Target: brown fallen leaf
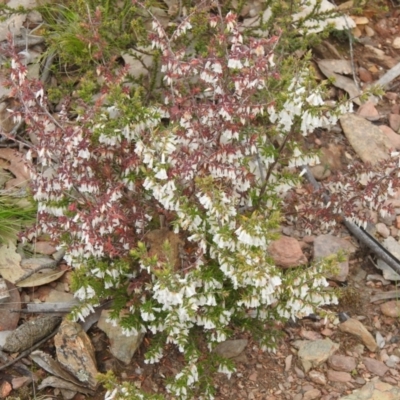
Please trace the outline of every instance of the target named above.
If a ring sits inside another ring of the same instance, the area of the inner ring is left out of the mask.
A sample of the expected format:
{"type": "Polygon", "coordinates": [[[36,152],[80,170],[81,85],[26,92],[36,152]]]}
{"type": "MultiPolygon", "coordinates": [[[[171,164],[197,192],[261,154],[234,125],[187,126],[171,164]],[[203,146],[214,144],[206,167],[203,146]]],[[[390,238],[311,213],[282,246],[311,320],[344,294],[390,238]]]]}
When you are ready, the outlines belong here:
{"type": "Polygon", "coordinates": [[[21,310],[21,301],[19,292],[17,288],[9,281],[5,281],[6,283],[8,292],[10,297],[4,302],[0,304],[0,331],[13,330],[17,328],[20,315],[18,312],[10,312],[10,309],[17,310],[21,310]]]}
{"type": "Polygon", "coordinates": [[[334,60],[329,59],[325,60],[318,61],[318,66],[323,74],[328,78],[334,79],[333,85],[337,87],[346,91],[354,103],[361,105],[359,97],[361,93],[355,84],[352,78],[344,77],[341,73],[351,73],[351,65],[349,71],[349,66],[347,60],[334,60]],[[338,74],[337,71],[343,71],[338,74]]]}
{"type": "Polygon", "coordinates": [[[30,178],[30,175],[25,158],[23,154],[15,150],[8,148],[0,148],[0,159],[4,159],[8,162],[8,166],[3,166],[3,168],[8,170],[13,174],[15,178],[10,180],[6,184],[6,189],[10,189],[16,187],[22,187],[26,186],[30,178]]]}

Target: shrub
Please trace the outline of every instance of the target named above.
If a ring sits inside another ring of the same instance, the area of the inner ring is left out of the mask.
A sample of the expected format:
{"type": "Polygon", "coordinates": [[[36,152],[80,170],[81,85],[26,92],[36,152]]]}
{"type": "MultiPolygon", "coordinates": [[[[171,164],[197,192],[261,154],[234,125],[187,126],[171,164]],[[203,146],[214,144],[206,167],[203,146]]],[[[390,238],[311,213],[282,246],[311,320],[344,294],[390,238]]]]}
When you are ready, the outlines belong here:
{"type": "MultiPolygon", "coordinates": [[[[322,290],[327,284],[323,273],[335,263],[333,259],[287,271],[277,268],[268,254],[268,244],[275,236],[281,219],[280,208],[286,192],[299,182],[295,167],[318,162],[316,154],[302,154],[300,139],[315,128],[335,123],[338,115],[350,108],[345,102],[330,110],[323,102],[323,89],[316,85],[307,58],[275,57],[280,41],[288,37],[279,30],[267,37],[254,37],[243,32],[234,13],[226,12],[217,6],[215,10],[196,9],[173,28],[163,26],[148,8],[153,28],[149,38],[155,56],[160,61],[159,84],[155,84],[152,100],[137,86],[128,84],[128,66],[120,66],[112,55],[94,64],[101,95],[94,101],[78,100],[77,113],[71,113],[67,98],[58,115],[52,114],[46,92],[40,82],[27,79],[25,66],[16,53],[12,51],[11,83],[24,108],[13,115],[25,121],[27,130],[35,134],[39,142],[27,155],[37,160],[32,172],[32,192],[39,206],[37,227],[27,237],[47,233],[67,249],[67,261],[76,268],[73,288],[82,305],[73,312],[73,317],[84,319],[102,299],[112,297],[114,301],[112,319],[120,324],[127,335],[150,331],[153,335],[151,346],[146,355],[146,362],[153,363],[161,360],[165,343],[173,343],[184,354],[186,365],[166,387],[175,396],[189,398],[199,386],[205,396],[211,398],[214,390],[209,371],[231,374],[234,370],[233,363],[211,353],[206,360],[200,360],[200,352],[194,337],[199,328],[203,330],[209,349],[230,337],[235,327],[243,327],[258,333],[262,348],[273,350],[281,321],[307,315],[336,300],[333,292],[322,290]],[[144,243],[153,234],[159,236],[161,230],[170,240],[157,243],[158,251],[144,243]],[[173,233],[158,223],[160,216],[166,221],[173,233]],[[129,313],[119,318],[122,309],[129,313]]],[[[90,25],[92,38],[96,38],[98,59],[102,59],[101,23],[90,25]]],[[[121,387],[108,397],[142,396],[132,388],[121,387]]],[[[101,22],[102,14],[98,8],[95,19],[101,22]]]]}

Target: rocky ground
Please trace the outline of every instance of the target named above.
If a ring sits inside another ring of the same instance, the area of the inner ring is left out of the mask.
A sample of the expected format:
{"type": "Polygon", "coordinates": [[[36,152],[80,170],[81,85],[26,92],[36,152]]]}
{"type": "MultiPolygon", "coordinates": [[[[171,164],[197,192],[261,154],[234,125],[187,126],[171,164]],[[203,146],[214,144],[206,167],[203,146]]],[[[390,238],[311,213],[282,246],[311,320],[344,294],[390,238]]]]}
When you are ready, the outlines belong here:
{"type": "MultiPolygon", "coordinates": [[[[282,327],[283,336],[275,354],[261,352],[251,337],[238,330],[235,338],[220,345],[217,350],[221,354],[234,360],[237,370],[230,379],[221,374],[216,375],[215,384],[218,399],[310,400],[314,399],[331,400],[400,400],[400,304],[398,300],[397,283],[400,277],[359,244],[344,227],[337,235],[323,235],[318,232],[308,235],[294,225],[287,223],[282,228],[282,237],[272,245],[271,252],[277,264],[287,268],[342,250],[348,255],[330,284],[339,288],[342,294],[339,305],[328,308],[336,317],[330,320],[313,316],[282,327]]],[[[89,376],[98,369],[101,373],[112,369],[120,379],[133,381],[146,392],[164,394],[163,377],[175,374],[182,365],[182,356],[172,347],[167,349],[166,356],[159,365],[146,365],[143,361],[143,354],[149,344],[149,338],[137,343],[127,342],[106,321],[106,311],[99,310],[94,318],[82,328],[64,321],[54,339],[47,340],[31,357],[27,357],[0,371],[0,398],[33,398],[40,379],[43,398],[103,399],[103,390],[91,391],[90,383],[83,389],[73,377],[65,378],[71,383],[69,387],[54,384],[54,377],[63,375],[47,358],[46,353],[56,356],[61,364],[65,358],[73,374],[82,367],[82,353],[92,362],[84,365],[89,376]],[[74,349],[81,353],[81,357],[74,357],[74,349]],[[43,379],[47,379],[48,386],[43,385],[43,379]]],[[[339,77],[329,93],[334,100],[344,91],[351,92],[377,81],[385,72],[400,63],[400,9],[390,2],[372,6],[366,5],[361,16],[353,17],[355,23],[353,47],[357,85],[353,82],[348,39],[332,37],[314,49],[314,65],[322,80],[327,76],[339,77]]],[[[400,117],[399,78],[389,82],[384,96],[376,103],[355,104],[356,114],[343,116],[337,126],[328,131],[316,131],[307,139],[306,146],[320,150],[325,165],[312,169],[314,176],[321,181],[344,169],[355,160],[374,163],[380,156],[382,149],[394,148],[400,150],[400,117]]],[[[74,300],[70,290],[69,272],[62,274],[57,281],[42,284],[34,290],[25,287],[20,294],[14,287],[8,286],[12,304],[23,303],[42,304],[64,303],[69,306],[74,300]]],[[[400,259],[400,191],[391,201],[397,215],[382,218],[373,214],[370,232],[394,255],[400,259]]],[[[21,315],[0,306],[0,331],[13,330],[21,315]]],[[[36,251],[50,255],[56,251],[50,243],[38,243],[36,251]]],[[[9,354],[24,351],[18,341],[9,345],[9,354]]],[[[13,360],[2,352],[0,361],[5,364],[13,360]]]]}

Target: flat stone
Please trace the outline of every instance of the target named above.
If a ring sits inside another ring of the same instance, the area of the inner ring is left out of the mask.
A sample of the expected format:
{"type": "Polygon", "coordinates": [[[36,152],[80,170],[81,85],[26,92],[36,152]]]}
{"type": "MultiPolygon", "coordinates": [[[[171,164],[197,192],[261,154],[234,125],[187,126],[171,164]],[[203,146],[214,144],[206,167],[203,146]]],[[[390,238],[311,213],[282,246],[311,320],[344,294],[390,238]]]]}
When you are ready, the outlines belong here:
{"type": "Polygon", "coordinates": [[[35,251],[38,253],[46,255],[50,255],[54,254],[57,250],[50,242],[44,241],[39,241],[35,243],[35,251]]]}
{"type": "Polygon", "coordinates": [[[99,373],[97,369],[95,353],[93,346],[88,336],[83,330],[81,326],[77,323],[66,320],[64,320],[61,324],[58,332],[54,338],[54,342],[56,347],[57,360],[80,381],[86,384],[91,388],[95,390],[98,386],[98,382],[96,377],[99,373]]]}
{"type": "Polygon", "coordinates": [[[304,393],[303,398],[302,400],[309,400],[320,399],[321,393],[322,392],[318,389],[314,388],[314,389],[308,391],[304,393]]]}
{"type": "Polygon", "coordinates": [[[32,382],[32,378],[30,377],[23,376],[21,377],[17,377],[13,378],[11,382],[13,389],[13,390],[17,390],[22,387],[24,387],[31,383],[32,382]]]}
{"type": "MultiPolygon", "coordinates": [[[[97,325],[99,329],[105,332],[107,336],[110,340],[110,352],[119,360],[128,365],[131,361],[133,356],[142,342],[145,333],[140,332],[135,335],[128,336],[124,334],[122,329],[120,325],[115,326],[110,322],[106,321],[109,317],[109,310],[103,310],[97,325]]],[[[121,317],[124,315],[122,313],[121,317]]]]}
{"type": "Polygon", "coordinates": [[[365,32],[368,37],[373,37],[375,34],[375,32],[372,28],[367,25],[366,27],[365,25],[365,32]]]}
{"type": "Polygon", "coordinates": [[[385,315],[392,318],[399,318],[400,316],[400,304],[398,300],[394,300],[381,304],[380,306],[381,312],[385,315]]]}
{"type": "Polygon", "coordinates": [[[213,351],[225,358],[231,358],[236,357],[241,353],[242,353],[248,343],[248,339],[239,339],[235,340],[228,340],[224,342],[218,344],[213,351]]]}
{"type": "Polygon", "coordinates": [[[376,375],[381,376],[385,375],[385,374],[389,369],[384,363],[375,359],[369,358],[363,358],[363,363],[369,371],[370,372],[376,375]]]}
{"type": "Polygon", "coordinates": [[[371,72],[366,69],[362,67],[360,67],[359,70],[359,77],[362,82],[368,82],[368,83],[373,81],[373,76],[371,72]]]}
{"type": "Polygon", "coordinates": [[[365,25],[369,23],[369,19],[367,17],[359,16],[353,16],[351,17],[356,24],[357,25],[365,25]]]}
{"type": "MultiPolygon", "coordinates": [[[[314,241],[314,258],[315,260],[323,258],[332,255],[336,254],[340,251],[343,251],[349,253],[355,250],[353,245],[344,239],[331,235],[319,235],[314,241]]],[[[338,272],[336,273],[327,274],[327,278],[333,279],[342,282],[346,281],[349,270],[348,258],[346,256],[346,260],[338,264],[338,272]]]]}
{"type": "Polygon", "coordinates": [[[378,377],[376,377],[366,384],[360,389],[356,390],[351,394],[340,398],[339,400],[400,400],[400,388],[396,387],[384,382],[380,381],[378,377]]]}
{"type": "MultiPolygon", "coordinates": [[[[383,277],[388,280],[399,281],[400,279],[400,275],[393,271],[393,269],[388,266],[385,262],[378,258],[377,263],[377,267],[383,271],[383,277]]],[[[391,235],[382,242],[382,245],[398,259],[400,259],[400,244],[391,235]]]]}
{"type": "Polygon", "coordinates": [[[360,321],[355,319],[351,318],[344,322],[339,325],[339,329],[343,332],[349,333],[356,336],[362,340],[362,341],[367,347],[370,351],[374,352],[378,350],[378,346],[374,338],[371,334],[360,321]]]}
{"type": "Polygon", "coordinates": [[[383,125],[379,126],[379,128],[384,135],[389,139],[392,145],[392,147],[396,149],[396,150],[400,150],[400,135],[396,133],[393,129],[385,125],[383,125]]]}
{"type": "Polygon", "coordinates": [[[272,242],[269,247],[269,254],[274,260],[276,264],[281,267],[286,268],[296,267],[307,263],[307,259],[302,250],[299,242],[294,238],[283,236],[277,240],[272,242]]]}
{"type": "Polygon", "coordinates": [[[327,381],[327,380],[325,376],[322,372],[314,370],[311,370],[308,374],[309,378],[315,383],[322,385],[326,385],[327,381]]]}
{"type": "Polygon", "coordinates": [[[389,157],[389,151],[393,146],[387,137],[383,135],[379,128],[375,126],[370,122],[360,116],[348,113],[340,117],[340,122],[345,135],[351,145],[362,161],[373,164],[386,159],[389,157]]]}
{"type": "Polygon", "coordinates": [[[390,236],[390,231],[386,224],[385,224],[381,222],[379,224],[378,222],[375,226],[377,233],[378,233],[384,238],[386,238],[390,236]]]}
{"type": "Polygon", "coordinates": [[[392,47],[395,49],[400,49],[400,37],[396,37],[393,41],[392,43],[392,47]]]}
{"type": "Polygon", "coordinates": [[[305,378],[305,374],[304,373],[301,369],[296,366],[294,366],[294,369],[297,377],[301,379],[304,379],[305,378]]]}
{"type": "Polygon", "coordinates": [[[350,382],[352,379],[351,375],[347,372],[331,370],[329,369],[327,372],[327,378],[329,381],[336,382],[350,382]]]}
{"type": "Polygon", "coordinates": [[[397,133],[399,132],[400,126],[400,115],[398,114],[394,114],[390,113],[388,117],[390,128],[397,133]]]}
{"type": "Polygon", "coordinates": [[[399,362],[400,362],[400,358],[397,356],[393,354],[389,356],[389,357],[385,362],[386,365],[390,368],[396,368],[399,362]]]}
{"type": "Polygon", "coordinates": [[[328,362],[331,368],[332,368],[338,371],[342,371],[349,372],[353,371],[356,367],[356,361],[354,357],[347,356],[341,355],[333,355],[333,356],[329,358],[328,362]]]}
{"type": "Polygon", "coordinates": [[[338,350],[339,346],[338,344],[331,341],[329,338],[312,341],[298,341],[299,347],[298,355],[302,364],[303,368],[306,373],[312,368],[317,367],[324,362],[338,350]]]}
{"type": "Polygon", "coordinates": [[[325,165],[324,165],[318,164],[320,165],[317,165],[310,167],[310,170],[314,177],[317,181],[321,181],[328,178],[331,174],[331,170],[325,165]]]}
{"type": "Polygon", "coordinates": [[[370,121],[375,121],[380,119],[380,115],[373,102],[371,101],[367,101],[367,102],[361,105],[357,111],[357,115],[358,115],[370,121]]]}

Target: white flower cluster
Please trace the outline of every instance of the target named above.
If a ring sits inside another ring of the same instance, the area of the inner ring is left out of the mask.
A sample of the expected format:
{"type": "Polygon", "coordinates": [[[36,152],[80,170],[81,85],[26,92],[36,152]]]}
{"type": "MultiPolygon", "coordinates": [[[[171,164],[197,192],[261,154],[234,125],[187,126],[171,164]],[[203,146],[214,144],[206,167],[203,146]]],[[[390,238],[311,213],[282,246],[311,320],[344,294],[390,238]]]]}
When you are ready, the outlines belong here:
{"type": "MultiPolygon", "coordinates": [[[[328,127],[337,123],[337,114],[330,112],[323,113],[317,108],[325,103],[318,88],[313,90],[307,97],[308,92],[306,86],[309,75],[309,71],[303,70],[298,77],[294,77],[288,89],[288,98],[279,112],[276,112],[275,107],[272,105],[267,108],[270,117],[270,121],[277,124],[279,128],[282,132],[288,133],[294,124],[296,117],[301,119],[301,131],[304,136],[318,127],[328,127]],[[309,106],[313,107],[310,110],[309,106]]],[[[352,111],[352,102],[350,101],[340,105],[338,115],[352,111]]]]}

